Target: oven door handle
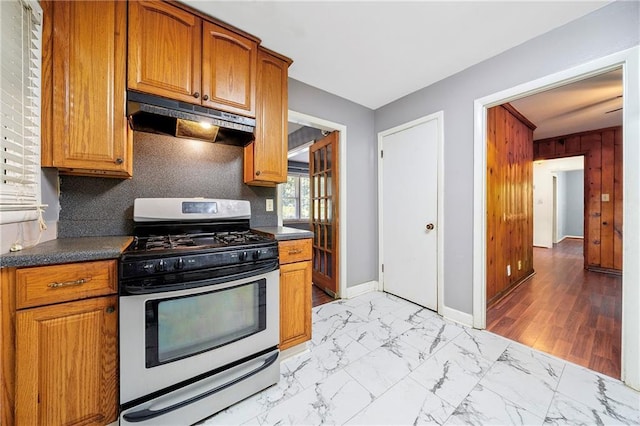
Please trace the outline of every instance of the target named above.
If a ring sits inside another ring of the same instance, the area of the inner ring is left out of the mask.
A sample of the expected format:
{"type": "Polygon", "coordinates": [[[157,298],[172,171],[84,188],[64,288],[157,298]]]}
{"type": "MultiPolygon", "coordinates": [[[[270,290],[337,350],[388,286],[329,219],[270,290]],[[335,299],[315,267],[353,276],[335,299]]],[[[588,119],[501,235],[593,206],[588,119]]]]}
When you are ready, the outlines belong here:
{"type": "Polygon", "coordinates": [[[134,423],[139,422],[143,422],[179,409],[215,394],[253,376],[271,366],[279,358],[279,353],[277,352],[264,360],[262,364],[256,368],[242,375],[209,390],[182,401],[162,408],[157,410],[152,410],[148,408],[138,411],[127,413],[123,415],[124,420],[134,423]]]}

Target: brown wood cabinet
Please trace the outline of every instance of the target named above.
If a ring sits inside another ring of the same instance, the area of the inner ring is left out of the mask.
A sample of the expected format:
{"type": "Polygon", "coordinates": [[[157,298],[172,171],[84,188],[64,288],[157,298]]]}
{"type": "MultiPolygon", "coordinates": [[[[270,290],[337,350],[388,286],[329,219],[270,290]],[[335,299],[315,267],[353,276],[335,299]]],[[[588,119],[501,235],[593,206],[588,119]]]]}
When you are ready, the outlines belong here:
{"type": "Polygon", "coordinates": [[[225,27],[206,20],[188,11],[174,5],[158,1],[130,1],[129,6],[128,64],[128,88],[139,91],[253,117],[255,113],[257,54],[258,40],[246,37],[225,27]]]}
{"type": "Polygon", "coordinates": [[[266,186],[274,186],[287,181],[287,152],[288,92],[288,70],[291,60],[260,47],[258,54],[258,76],[257,91],[259,95],[257,100],[255,141],[244,148],[244,182],[249,185],[266,186]]]}
{"type": "Polygon", "coordinates": [[[312,272],[311,255],[311,239],[279,241],[280,267],[280,349],[283,350],[311,339],[312,289],[311,276],[312,272]]]}
{"type": "Polygon", "coordinates": [[[43,115],[42,166],[58,167],[62,173],[84,175],[100,175],[112,177],[130,177],[132,173],[132,133],[129,129],[125,114],[126,38],[126,2],[65,1],[61,2],[52,2],[45,7],[45,33],[43,39],[43,115]]]}
{"type": "Polygon", "coordinates": [[[116,421],[118,412],[117,345],[117,260],[100,261],[38,267],[2,269],[1,301],[2,305],[2,341],[3,347],[2,370],[3,400],[2,414],[3,424],[55,425],[106,424],[116,421]]]}

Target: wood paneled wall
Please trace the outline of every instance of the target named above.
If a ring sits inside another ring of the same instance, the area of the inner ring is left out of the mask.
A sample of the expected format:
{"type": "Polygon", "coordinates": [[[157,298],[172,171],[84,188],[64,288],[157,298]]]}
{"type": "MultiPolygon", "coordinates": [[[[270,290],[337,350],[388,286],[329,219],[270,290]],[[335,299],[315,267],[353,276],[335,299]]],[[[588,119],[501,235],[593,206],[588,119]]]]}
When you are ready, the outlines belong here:
{"type": "Polygon", "coordinates": [[[487,109],[487,266],[487,302],[490,303],[498,299],[510,289],[533,273],[533,132],[535,126],[508,104],[487,109]],[[509,265],[511,274],[506,273],[509,265]]]}
{"type": "Polygon", "coordinates": [[[585,211],[584,250],[585,268],[599,270],[622,271],[622,195],[622,127],[609,128],[561,136],[534,142],[534,159],[549,159],[580,155],[585,156],[585,211]]]}

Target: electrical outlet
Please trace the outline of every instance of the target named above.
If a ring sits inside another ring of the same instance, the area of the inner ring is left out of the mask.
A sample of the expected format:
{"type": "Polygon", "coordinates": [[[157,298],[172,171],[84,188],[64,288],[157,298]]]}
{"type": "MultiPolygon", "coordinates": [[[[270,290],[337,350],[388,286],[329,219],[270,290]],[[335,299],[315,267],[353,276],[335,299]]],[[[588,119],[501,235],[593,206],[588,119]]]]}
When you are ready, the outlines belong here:
{"type": "Polygon", "coordinates": [[[507,265],[507,276],[511,276],[511,265],[507,265]]]}
{"type": "Polygon", "coordinates": [[[274,210],[274,206],[273,199],[268,198],[267,200],[266,198],[266,210],[267,212],[271,212],[274,210]]]}
{"type": "Polygon", "coordinates": [[[522,261],[520,260],[518,260],[517,264],[519,272],[522,268],[522,261]]]}

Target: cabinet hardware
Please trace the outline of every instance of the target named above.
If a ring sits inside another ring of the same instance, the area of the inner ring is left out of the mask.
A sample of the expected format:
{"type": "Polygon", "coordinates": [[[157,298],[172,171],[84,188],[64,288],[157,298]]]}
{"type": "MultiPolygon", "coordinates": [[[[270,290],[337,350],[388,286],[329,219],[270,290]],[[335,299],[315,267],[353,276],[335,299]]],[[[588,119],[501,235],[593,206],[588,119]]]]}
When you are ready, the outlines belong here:
{"type": "Polygon", "coordinates": [[[258,170],[255,172],[256,176],[258,176],[262,173],[258,170]]]}
{"type": "Polygon", "coordinates": [[[426,230],[432,230],[434,229],[434,225],[431,223],[430,223],[426,225],[426,230]]]}
{"type": "Polygon", "coordinates": [[[201,96],[200,95],[199,92],[195,92],[194,94],[193,92],[193,97],[197,99],[201,96]]]}
{"type": "Polygon", "coordinates": [[[203,100],[206,101],[209,99],[208,95],[205,94],[203,97],[203,100]]]}
{"type": "Polygon", "coordinates": [[[123,163],[123,159],[121,158],[116,158],[115,163],[117,164],[121,164],[123,163]]]}
{"type": "Polygon", "coordinates": [[[53,289],[62,287],[75,286],[83,285],[84,284],[91,280],[90,276],[89,278],[82,278],[74,281],[58,282],[53,282],[48,284],[48,287],[53,289]]]}
{"type": "Polygon", "coordinates": [[[292,249],[294,250],[289,250],[288,254],[291,255],[299,254],[302,253],[302,249],[292,249]]]}
{"type": "Polygon", "coordinates": [[[106,313],[110,313],[108,314],[115,312],[115,307],[113,306],[108,306],[106,309],[106,313]]]}

